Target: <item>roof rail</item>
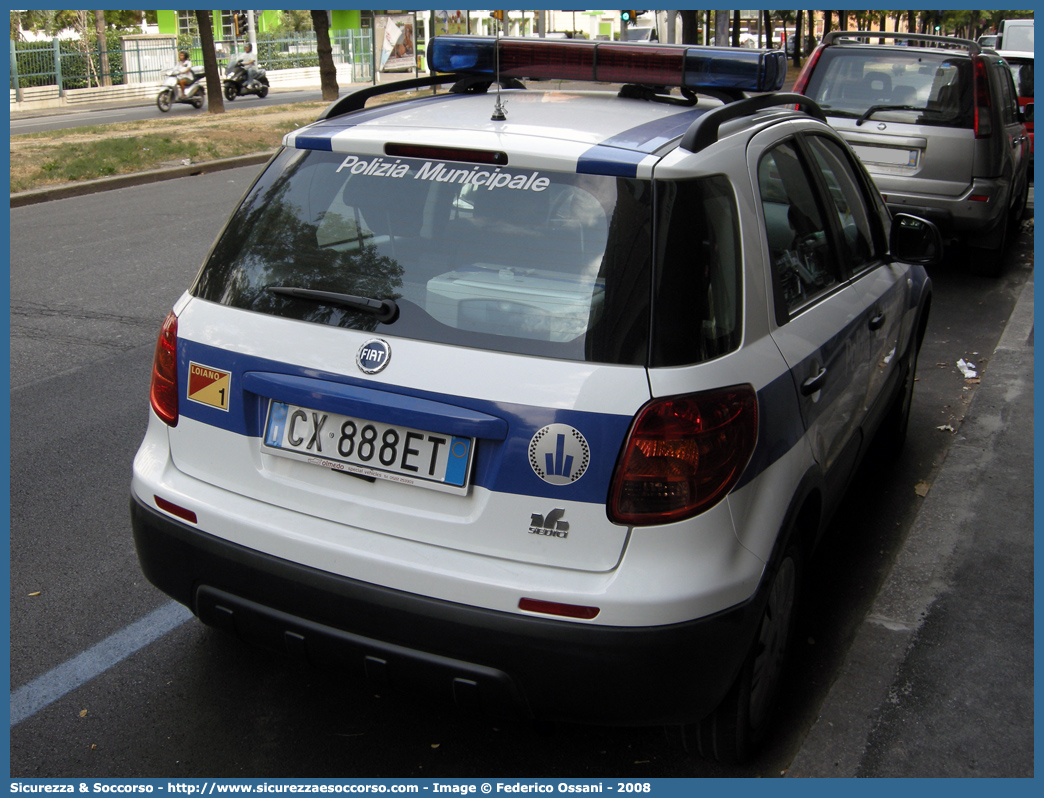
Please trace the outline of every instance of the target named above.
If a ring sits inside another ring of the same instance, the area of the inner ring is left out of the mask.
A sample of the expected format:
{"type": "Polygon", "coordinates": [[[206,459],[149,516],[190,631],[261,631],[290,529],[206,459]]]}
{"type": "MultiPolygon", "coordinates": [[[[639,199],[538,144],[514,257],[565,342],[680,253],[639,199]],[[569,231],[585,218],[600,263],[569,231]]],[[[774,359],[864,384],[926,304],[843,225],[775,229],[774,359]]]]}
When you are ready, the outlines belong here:
{"type": "Polygon", "coordinates": [[[750,115],[759,110],[780,105],[796,105],[802,108],[811,116],[826,123],[826,116],[818,104],[805,95],[793,93],[769,93],[752,97],[712,109],[694,121],[682,137],[679,146],[683,149],[696,153],[717,141],[720,125],[728,121],[750,115]]]}
{"type": "MultiPolygon", "coordinates": [[[[366,87],[352,91],[334,101],[316,117],[318,121],[361,110],[369,99],[389,93],[411,90],[450,83],[455,83],[450,92],[457,93],[485,93],[494,81],[493,79],[453,73],[443,73],[420,78],[392,82],[366,87]]],[[[500,82],[503,88],[525,88],[524,84],[514,78],[505,78],[500,82]]]]}
{"type": "Polygon", "coordinates": [[[835,30],[828,33],[824,36],[822,44],[828,46],[841,43],[838,39],[855,39],[866,40],[875,38],[882,39],[913,41],[922,41],[943,44],[956,48],[968,49],[971,55],[979,55],[982,48],[978,43],[967,39],[929,34],[901,33],[882,31],[863,30],[851,31],[839,31],[835,30]]]}

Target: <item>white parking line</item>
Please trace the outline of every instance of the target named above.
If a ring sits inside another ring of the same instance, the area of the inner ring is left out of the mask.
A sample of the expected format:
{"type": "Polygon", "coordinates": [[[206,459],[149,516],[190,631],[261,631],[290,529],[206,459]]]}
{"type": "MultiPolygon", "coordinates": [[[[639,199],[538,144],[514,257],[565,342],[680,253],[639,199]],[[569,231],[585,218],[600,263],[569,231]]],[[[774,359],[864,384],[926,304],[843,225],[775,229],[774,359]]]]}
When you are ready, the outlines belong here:
{"type": "Polygon", "coordinates": [[[117,664],[137,651],[181,625],[193,615],[188,608],[176,602],[170,602],[107,638],[86,651],[60,665],[11,693],[11,727],[32,716],[49,705],[117,664]]]}

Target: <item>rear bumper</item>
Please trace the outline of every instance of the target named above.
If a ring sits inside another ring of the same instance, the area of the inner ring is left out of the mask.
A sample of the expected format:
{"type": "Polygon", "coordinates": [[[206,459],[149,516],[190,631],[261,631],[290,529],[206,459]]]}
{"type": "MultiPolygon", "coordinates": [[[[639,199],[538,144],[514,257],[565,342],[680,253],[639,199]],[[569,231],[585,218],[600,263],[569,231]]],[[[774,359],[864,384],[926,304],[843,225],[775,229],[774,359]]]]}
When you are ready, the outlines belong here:
{"type": "Polygon", "coordinates": [[[704,716],[720,702],[742,664],[760,618],[761,601],[757,599],[708,618],[658,627],[612,627],[550,620],[481,609],[394,590],[305,567],[219,539],[154,510],[131,497],[131,516],[137,553],[144,574],[154,585],[190,608],[205,623],[225,629],[250,642],[392,688],[414,688],[488,713],[554,720],[629,725],[690,722],[704,716]]]}
{"type": "Polygon", "coordinates": [[[882,189],[882,194],[891,213],[905,213],[933,221],[945,239],[979,243],[978,239],[991,235],[995,231],[1011,201],[1010,185],[1007,181],[993,180],[976,180],[970,189],[961,197],[947,198],[934,196],[929,199],[922,195],[905,195],[899,192],[882,189]]]}

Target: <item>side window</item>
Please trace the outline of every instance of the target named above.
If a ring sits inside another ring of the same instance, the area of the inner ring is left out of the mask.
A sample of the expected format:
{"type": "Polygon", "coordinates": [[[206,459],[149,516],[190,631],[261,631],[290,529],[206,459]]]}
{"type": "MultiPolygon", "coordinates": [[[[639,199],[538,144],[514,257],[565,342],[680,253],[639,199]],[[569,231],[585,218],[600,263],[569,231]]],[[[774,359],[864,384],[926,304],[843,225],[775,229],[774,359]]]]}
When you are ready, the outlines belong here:
{"type": "Polygon", "coordinates": [[[758,169],[758,179],[775,287],[777,292],[777,310],[792,315],[840,282],[836,263],[831,255],[825,224],[816,201],[814,189],[792,140],[775,146],[762,157],[758,169]]]}
{"type": "Polygon", "coordinates": [[[1017,104],[1014,83],[1010,71],[1001,62],[994,66],[998,82],[1001,88],[1001,117],[1004,124],[1014,124],[1017,120],[1016,110],[1017,104]]]}
{"type": "Polygon", "coordinates": [[[874,261],[873,235],[866,205],[850,161],[840,144],[822,136],[809,136],[807,140],[817,164],[822,173],[827,186],[832,207],[837,216],[838,226],[841,232],[841,247],[847,271],[854,274],[870,266],[874,261]]]}

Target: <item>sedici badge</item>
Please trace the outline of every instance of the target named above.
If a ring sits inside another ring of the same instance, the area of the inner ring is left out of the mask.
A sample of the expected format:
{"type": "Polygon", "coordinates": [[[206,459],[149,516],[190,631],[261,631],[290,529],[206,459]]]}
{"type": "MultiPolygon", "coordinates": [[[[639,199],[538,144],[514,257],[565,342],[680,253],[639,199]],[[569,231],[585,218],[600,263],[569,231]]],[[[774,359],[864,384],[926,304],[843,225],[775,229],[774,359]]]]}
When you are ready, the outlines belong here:
{"type": "Polygon", "coordinates": [[[229,372],[190,362],[188,377],[187,398],[193,401],[227,411],[229,406],[230,382],[231,374],[229,372]]]}

